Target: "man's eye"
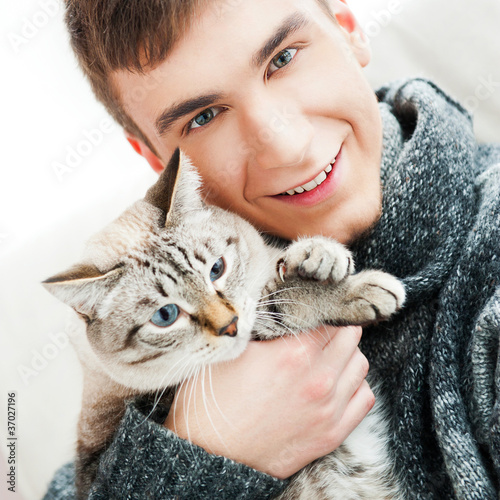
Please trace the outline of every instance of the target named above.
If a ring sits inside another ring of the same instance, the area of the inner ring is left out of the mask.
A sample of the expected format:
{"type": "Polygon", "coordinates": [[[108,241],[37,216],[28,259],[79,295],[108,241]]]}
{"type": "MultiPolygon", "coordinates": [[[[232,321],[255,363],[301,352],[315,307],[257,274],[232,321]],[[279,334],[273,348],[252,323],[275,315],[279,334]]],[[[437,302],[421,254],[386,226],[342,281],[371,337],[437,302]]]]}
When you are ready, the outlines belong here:
{"type": "Polygon", "coordinates": [[[196,116],[189,122],[188,127],[188,131],[193,129],[202,127],[206,125],[216,116],[221,112],[220,108],[211,107],[204,110],[196,116]]]}
{"type": "Polygon", "coordinates": [[[297,52],[298,49],[289,48],[283,50],[276,55],[271,61],[268,71],[267,75],[268,77],[272,74],[277,70],[289,64],[297,52]]]}

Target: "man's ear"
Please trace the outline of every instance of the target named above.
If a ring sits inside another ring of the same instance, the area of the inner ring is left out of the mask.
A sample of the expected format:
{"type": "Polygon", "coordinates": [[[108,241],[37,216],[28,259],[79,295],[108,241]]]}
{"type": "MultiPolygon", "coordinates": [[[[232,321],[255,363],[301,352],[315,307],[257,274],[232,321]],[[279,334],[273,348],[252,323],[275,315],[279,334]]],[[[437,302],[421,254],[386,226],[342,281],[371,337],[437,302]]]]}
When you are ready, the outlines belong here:
{"type": "Polygon", "coordinates": [[[364,67],[368,64],[371,58],[371,51],[369,39],[363,31],[353,13],[348,6],[345,0],[330,0],[329,2],[330,8],[340,26],[344,31],[347,39],[356,58],[361,66],[364,67]]]}
{"type": "Polygon", "coordinates": [[[125,131],[126,138],[136,152],[145,158],[156,173],[160,174],[164,170],[165,166],[161,160],[154,154],[146,144],[130,132],[125,131]]]}

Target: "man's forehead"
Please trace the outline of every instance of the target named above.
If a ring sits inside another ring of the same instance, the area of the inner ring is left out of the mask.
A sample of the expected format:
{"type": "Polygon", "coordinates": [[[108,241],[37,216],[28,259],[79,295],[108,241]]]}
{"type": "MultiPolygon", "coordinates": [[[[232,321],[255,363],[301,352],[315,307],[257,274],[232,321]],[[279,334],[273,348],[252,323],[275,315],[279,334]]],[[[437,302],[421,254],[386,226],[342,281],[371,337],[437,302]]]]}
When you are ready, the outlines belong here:
{"type": "MultiPolygon", "coordinates": [[[[241,3],[241,7],[235,8],[229,12],[221,11],[216,8],[205,10],[193,23],[185,35],[176,45],[164,61],[151,70],[140,74],[123,70],[112,75],[112,82],[117,88],[123,107],[134,116],[142,113],[138,108],[148,112],[148,132],[159,138],[180,118],[225,96],[226,89],[219,84],[219,73],[225,63],[230,68],[236,64],[254,69],[266,64],[276,48],[289,36],[312,22],[311,3],[318,9],[316,0],[298,2],[287,0],[248,0],[241,3]],[[260,11],[263,17],[259,25],[255,25],[255,18],[260,11]]],[[[213,2],[214,6],[225,2],[213,2]]],[[[142,128],[147,124],[141,123],[142,128]]]]}

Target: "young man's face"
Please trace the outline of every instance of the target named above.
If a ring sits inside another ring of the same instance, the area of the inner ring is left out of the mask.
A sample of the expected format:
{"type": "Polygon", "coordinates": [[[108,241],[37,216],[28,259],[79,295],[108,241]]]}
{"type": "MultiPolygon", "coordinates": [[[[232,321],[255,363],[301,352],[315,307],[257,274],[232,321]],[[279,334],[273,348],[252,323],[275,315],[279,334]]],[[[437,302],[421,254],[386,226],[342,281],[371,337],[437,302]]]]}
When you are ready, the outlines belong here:
{"type": "Polygon", "coordinates": [[[341,26],[336,25],[315,0],[243,0],[236,5],[223,0],[210,2],[161,66],[143,75],[121,72],[114,74],[113,79],[126,110],[153,144],[160,157],[157,161],[143,143],[134,144],[158,171],[178,146],[193,160],[203,178],[206,201],[238,213],[261,229],[291,239],[303,235],[324,234],[347,243],[371,227],[378,220],[381,198],[380,178],[381,124],[375,96],[360,70],[368,61],[370,53],[359,37],[356,22],[345,5],[338,0],[331,0],[331,6],[341,26]]]}

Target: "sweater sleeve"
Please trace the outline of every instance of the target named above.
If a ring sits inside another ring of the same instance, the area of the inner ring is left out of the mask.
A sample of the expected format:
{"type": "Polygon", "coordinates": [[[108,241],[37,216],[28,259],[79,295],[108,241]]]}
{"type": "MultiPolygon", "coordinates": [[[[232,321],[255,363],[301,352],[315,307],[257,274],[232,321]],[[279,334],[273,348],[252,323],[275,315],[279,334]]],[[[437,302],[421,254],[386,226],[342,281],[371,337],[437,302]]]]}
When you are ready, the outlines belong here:
{"type": "MultiPolygon", "coordinates": [[[[154,498],[187,500],[218,499],[263,499],[274,498],[285,489],[287,483],[225,457],[213,455],[181,438],[141,412],[134,403],[129,403],[125,414],[110,446],[101,458],[96,479],[92,486],[89,499],[100,500],[115,498],[126,499],[154,498]]],[[[74,464],[68,464],[57,472],[44,499],[49,500],[75,499],[74,476],[74,464]]]]}

